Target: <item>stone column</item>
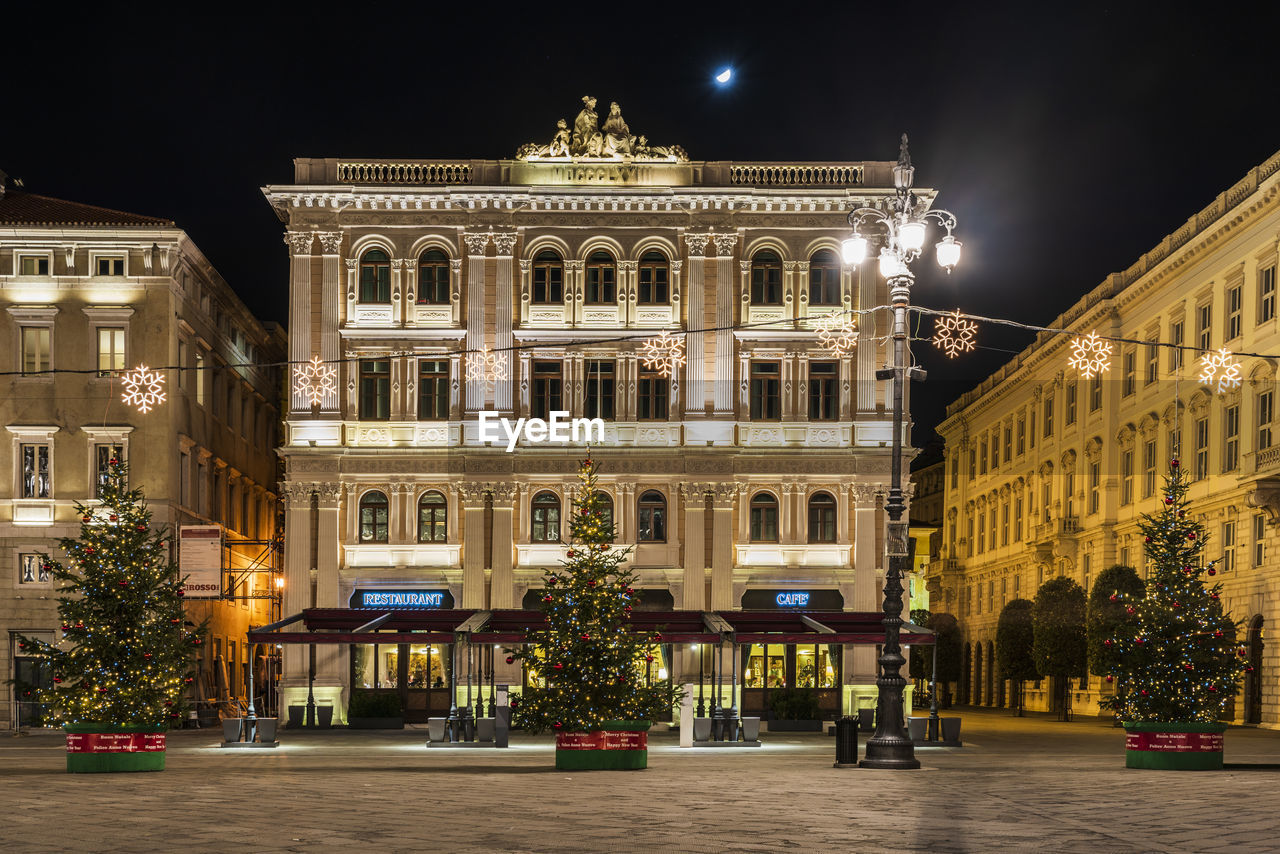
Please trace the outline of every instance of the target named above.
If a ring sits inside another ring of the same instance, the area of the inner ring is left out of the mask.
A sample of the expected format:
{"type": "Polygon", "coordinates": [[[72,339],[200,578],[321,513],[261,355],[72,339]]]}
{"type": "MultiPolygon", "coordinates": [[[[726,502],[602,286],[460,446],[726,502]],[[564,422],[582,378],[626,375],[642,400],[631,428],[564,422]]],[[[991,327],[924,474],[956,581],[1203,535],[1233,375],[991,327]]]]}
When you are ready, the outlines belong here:
{"type": "MultiPolygon", "coordinates": [[[[284,581],[282,612],[283,616],[292,616],[312,606],[311,595],[311,499],[313,484],[293,482],[281,484],[280,493],[285,506],[284,565],[284,581]]],[[[288,644],[283,646],[282,688],[301,686],[304,702],[308,675],[308,649],[305,645],[288,644]]]]}
{"type": "Polygon", "coordinates": [[[485,604],[485,539],[484,516],[485,490],[483,483],[465,483],[460,485],[463,511],[463,552],[462,557],[463,571],[461,608],[483,608],[485,604]]]}
{"type": "MultiPolygon", "coordinates": [[[[471,351],[479,351],[486,345],[484,319],[485,254],[490,237],[489,233],[465,233],[463,237],[467,247],[467,315],[466,348],[471,351]]],[[[468,380],[466,384],[466,410],[474,412],[486,408],[486,388],[482,381],[468,380]]]]}
{"type": "MultiPolygon", "coordinates": [[[[341,298],[341,260],[340,255],[343,232],[319,233],[323,254],[321,322],[320,335],[320,358],[327,366],[338,367],[340,358],[339,320],[338,315],[341,298]]],[[[339,418],[337,383],[332,390],[323,396],[320,407],[322,418],[339,418]]],[[[309,319],[311,308],[308,300],[306,308],[309,319]]],[[[293,337],[291,329],[290,344],[293,350],[293,337]]]]}
{"type": "MultiPolygon", "coordinates": [[[[881,487],[872,483],[855,483],[850,486],[850,492],[854,502],[854,592],[852,604],[846,600],[846,608],[858,612],[879,612],[881,607],[877,592],[876,519],[876,496],[881,487]]],[[[854,648],[853,659],[852,682],[874,682],[877,670],[874,645],[861,645],[854,648]]]]}
{"type": "Polygon", "coordinates": [[[619,308],[619,319],[625,325],[630,326],[637,324],[637,306],[636,283],[638,262],[627,260],[617,261],[617,301],[619,308]]]}
{"type": "MultiPolygon", "coordinates": [[[[311,288],[311,248],[314,238],[313,232],[289,232],[283,240],[290,248],[290,270],[289,359],[294,366],[304,364],[312,359],[311,346],[311,322],[312,299],[311,288]]],[[[309,396],[293,388],[291,399],[291,411],[310,413],[312,407],[309,396]]],[[[295,386],[290,376],[290,387],[295,386]]],[[[202,382],[204,377],[198,377],[197,381],[202,382]]]]}
{"type": "Polygon", "coordinates": [[[461,322],[461,296],[462,290],[461,275],[462,259],[450,259],[450,291],[451,325],[456,326],[461,322]]]}
{"type": "Polygon", "coordinates": [[[711,610],[731,610],[735,608],[733,593],[734,534],[732,527],[732,515],[735,497],[738,491],[736,483],[723,482],[715,484],[713,535],[711,610]]]}
{"type": "Polygon", "coordinates": [[[734,411],[733,394],[733,363],[734,341],[731,327],[734,322],[736,289],[733,285],[732,269],[733,253],[738,241],[738,234],[715,234],[714,239],[717,251],[717,307],[716,324],[719,330],[716,334],[715,358],[714,411],[717,417],[732,417],[734,411]]]}
{"type": "Polygon", "coordinates": [[[680,494],[684,502],[683,575],[681,608],[685,610],[705,610],[705,502],[706,484],[693,482],[680,483],[680,494]]]}
{"type": "Polygon", "coordinates": [[[392,258],[391,263],[391,326],[402,327],[405,308],[404,291],[404,277],[403,270],[408,262],[401,258],[392,258]]]}
{"type": "MultiPolygon", "coordinates": [[[[513,303],[516,298],[514,287],[514,262],[513,251],[518,238],[518,232],[505,232],[492,235],[497,255],[496,308],[494,350],[500,352],[507,365],[511,364],[513,337],[513,303]]],[[[507,370],[507,379],[495,384],[495,409],[509,414],[513,407],[513,387],[512,372],[507,370]]]]}
{"type": "MultiPolygon", "coordinates": [[[[319,608],[334,608],[345,607],[340,601],[339,580],[339,551],[341,543],[339,528],[339,512],[341,500],[342,484],[335,482],[319,483],[316,553],[316,586],[315,605],[319,608]]],[[[344,645],[325,644],[316,646],[317,685],[338,686],[343,684],[346,668],[348,646],[344,645]]],[[[335,709],[335,718],[340,716],[335,709]]]]}
{"type": "Polygon", "coordinates": [[[787,318],[794,320],[802,316],[800,312],[799,287],[799,271],[802,263],[795,261],[783,261],[783,292],[784,314],[787,318]]]}
{"type": "MultiPolygon", "coordinates": [[[[705,286],[704,272],[705,266],[705,250],[710,238],[710,234],[685,234],[689,257],[688,284],[686,290],[687,317],[686,329],[699,330],[705,327],[704,314],[705,286]]],[[[705,332],[693,331],[686,334],[686,354],[685,413],[700,415],[705,412],[706,396],[704,383],[705,373],[704,360],[705,332]]]]}
{"type": "Polygon", "coordinates": [[[490,598],[489,607],[493,609],[509,609],[517,607],[514,594],[513,558],[514,554],[513,504],[517,491],[514,483],[495,483],[492,490],[493,498],[492,563],[490,582],[490,598]]]}
{"type": "MultiPolygon", "coordinates": [[[[856,415],[874,411],[876,407],[876,382],[874,376],[876,368],[879,345],[876,341],[876,321],[873,315],[864,315],[859,318],[856,358],[856,415]]],[[[876,305],[876,273],[874,264],[863,264],[855,268],[858,292],[858,308],[865,309],[876,305]]]]}
{"type": "Polygon", "coordinates": [[[564,265],[565,324],[575,327],[582,323],[584,304],[585,262],[581,260],[565,260],[564,265]]]}

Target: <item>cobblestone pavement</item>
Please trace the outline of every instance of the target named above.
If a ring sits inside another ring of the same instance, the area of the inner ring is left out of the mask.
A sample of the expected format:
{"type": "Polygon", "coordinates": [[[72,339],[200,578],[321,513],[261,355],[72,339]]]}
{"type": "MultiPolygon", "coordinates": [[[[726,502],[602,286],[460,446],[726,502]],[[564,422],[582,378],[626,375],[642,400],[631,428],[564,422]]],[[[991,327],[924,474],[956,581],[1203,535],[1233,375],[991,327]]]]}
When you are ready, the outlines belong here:
{"type": "Polygon", "coordinates": [[[680,749],[670,733],[651,737],[650,769],[639,772],[556,772],[550,739],[519,738],[510,750],[424,747],[425,728],[401,732],[284,734],[282,748],[256,751],[221,751],[212,730],[172,733],[166,772],[104,775],[66,775],[60,733],[0,737],[0,849],[7,854],[60,851],[519,852],[828,852],[928,851],[1177,852],[1280,850],[1280,732],[1229,729],[1224,772],[1159,772],[1123,768],[1123,731],[1095,718],[1062,723],[1040,716],[1017,719],[1002,711],[962,710],[964,749],[918,749],[922,771],[898,772],[833,768],[834,739],[821,735],[774,734],[761,749],[680,749]]]}

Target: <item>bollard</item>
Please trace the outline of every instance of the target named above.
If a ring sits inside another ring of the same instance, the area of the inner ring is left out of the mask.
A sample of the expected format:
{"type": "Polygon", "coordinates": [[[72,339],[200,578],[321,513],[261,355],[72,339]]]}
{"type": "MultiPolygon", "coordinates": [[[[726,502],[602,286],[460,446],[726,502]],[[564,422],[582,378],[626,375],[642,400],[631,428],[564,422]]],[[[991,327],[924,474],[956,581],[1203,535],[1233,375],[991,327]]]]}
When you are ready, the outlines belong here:
{"type": "Polygon", "coordinates": [[[833,767],[840,768],[846,768],[857,767],[858,763],[857,755],[858,719],[850,716],[843,716],[836,720],[836,761],[833,767]]]}

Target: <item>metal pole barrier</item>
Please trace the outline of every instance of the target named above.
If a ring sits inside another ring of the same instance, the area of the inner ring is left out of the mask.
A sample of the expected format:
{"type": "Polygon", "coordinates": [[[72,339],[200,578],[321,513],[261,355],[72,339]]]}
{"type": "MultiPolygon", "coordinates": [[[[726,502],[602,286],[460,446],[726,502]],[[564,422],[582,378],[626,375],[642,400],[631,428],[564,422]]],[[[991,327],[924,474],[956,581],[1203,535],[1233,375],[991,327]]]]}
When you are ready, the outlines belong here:
{"type": "Polygon", "coordinates": [[[928,726],[928,735],[926,740],[931,741],[941,740],[939,730],[940,724],[937,691],[937,663],[938,637],[935,630],[932,660],[932,673],[930,685],[931,698],[930,715],[928,726]]]}
{"type": "Polygon", "coordinates": [[[247,714],[243,730],[246,742],[254,742],[256,738],[257,720],[254,701],[254,655],[256,648],[256,644],[248,643],[248,703],[247,714]]]}

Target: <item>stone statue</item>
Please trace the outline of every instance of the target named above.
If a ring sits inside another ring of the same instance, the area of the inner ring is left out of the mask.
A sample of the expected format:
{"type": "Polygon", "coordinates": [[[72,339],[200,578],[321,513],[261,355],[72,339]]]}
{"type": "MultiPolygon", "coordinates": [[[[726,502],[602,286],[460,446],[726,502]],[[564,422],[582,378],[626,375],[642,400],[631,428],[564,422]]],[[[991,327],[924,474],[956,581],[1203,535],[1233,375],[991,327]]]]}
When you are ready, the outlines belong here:
{"type": "Polygon", "coordinates": [[[588,95],[582,98],[583,107],[577,116],[571,131],[565,119],[558,120],[556,132],[549,144],[528,143],[520,147],[515,155],[518,160],[536,160],[570,157],[576,159],[592,158],[625,159],[676,162],[688,162],[688,154],[679,146],[651,146],[645,136],[632,136],[617,102],[611,102],[609,112],[601,128],[595,108],[597,99],[588,95]]]}
{"type": "Polygon", "coordinates": [[[587,95],[582,98],[584,107],[575,120],[575,125],[572,141],[571,152],[573,156],[585,156],[596,157],[600,156],[603,141],[603,137],[598,128],[598,118],[594,108],[597,102],[594,97],[587,95]]]}
{"type": "Polygon", "coordinates": [[[557,130],[548,148],[547,156],[554,157],[563,157],[569,155],[571,135],[567,128],[567,121],[563,118],[558,120],[557,125],[557,130]]]}
{"type": "Polygon", "coordinates": [[[604,133],[604,143],[602,153],[605,156],[631,155],[632,151],[632,139],[627,125],[621,114],[619,103],[611,102],[609,114],[606,119],[602,129],[604,133]]]}

